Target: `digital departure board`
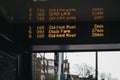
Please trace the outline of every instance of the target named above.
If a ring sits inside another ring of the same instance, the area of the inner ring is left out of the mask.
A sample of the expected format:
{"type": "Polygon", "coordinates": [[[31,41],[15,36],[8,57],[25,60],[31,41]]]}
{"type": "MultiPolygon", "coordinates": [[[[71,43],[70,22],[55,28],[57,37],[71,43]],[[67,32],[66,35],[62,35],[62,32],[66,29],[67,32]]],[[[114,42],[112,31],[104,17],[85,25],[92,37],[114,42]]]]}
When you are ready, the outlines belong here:
{"type": "Polygon", "coordinates": [[[120,40],[119,35],[120,31],[119,22],[105,22],[107,23],[101,22],[95,22],[97,23],[91,22],[80,22],[82,23],[70,24],[65,23],[57,24],[48,24],[30,25],[28,26],[27,24],[25,25],[16,24],[15,27],[15,33],[14,31],[15,38],[17,42],[16,43],[26,43],[34,45],[50,45],[55,44],[53,45],[59,44],[57,45],[70,44],[101,44],[120,43],[120,40]],[[29,27],[26,27],[27,26],[29,27]]]}
{"type": "Polygon", "coordinates": [[[13,27],[14,29],[14,39],[16,43],[21,44],[42,45],[50,45],[73,44],[101,44],[120,43],[120,37],[119,39],[120,29],[120,11],[119,7],[120,1],[118,0],[16,0],[5,2],[7,1],[0,1],[1,9],[7,17],[7,18],[11,23],[11,25],[7,27],[13,27]]]}

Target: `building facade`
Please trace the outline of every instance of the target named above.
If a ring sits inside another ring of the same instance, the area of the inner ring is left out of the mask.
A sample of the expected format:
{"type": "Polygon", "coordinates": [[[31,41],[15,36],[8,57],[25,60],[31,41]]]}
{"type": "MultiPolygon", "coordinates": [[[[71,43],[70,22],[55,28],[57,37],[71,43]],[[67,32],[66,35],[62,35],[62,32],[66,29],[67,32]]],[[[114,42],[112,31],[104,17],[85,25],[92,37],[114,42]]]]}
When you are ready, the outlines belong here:
{"type": "MultiPolygon", "coordinates": [[[[44,57],[39,57],[41,56],[38,57],[36,53],[33,53],[32,58],[32,72],[33,80],[57,80],[57,76],[58,68],[59,67],[55,66],[54,61],[54,59],[48,59],[44,57]]],[[[63,62],[61,66],[62,66],[63,73],[69,74],[69,67],[70,69],[69,64],[67,59],[65,60],[63,60],[63,62]]]]}

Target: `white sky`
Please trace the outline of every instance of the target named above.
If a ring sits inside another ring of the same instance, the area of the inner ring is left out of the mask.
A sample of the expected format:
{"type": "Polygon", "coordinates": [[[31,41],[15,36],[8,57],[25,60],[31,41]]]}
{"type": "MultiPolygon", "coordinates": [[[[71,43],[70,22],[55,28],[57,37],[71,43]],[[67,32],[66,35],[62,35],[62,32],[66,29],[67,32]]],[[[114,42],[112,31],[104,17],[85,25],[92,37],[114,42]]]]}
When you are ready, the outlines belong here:
{"type": "Polygon", "coordinates": [[[119,78],[118,80],[120,80],[120,55],[120,51],[115,51],[117,52],[112,51],[114,52],[99,52],[99,60],[98,58],[99,62],[99,71],[102,72],[107,73],[111,73],[111,74],[113,78],[119,78]]]}
{"type": "Polygon", "coordinates": [[[86,52],[69,52],[71,53],[67,53],[67,57],[70,64],[70,73],[73,74],[77,74],[75,75],[79,74],[79,72],[76,68],[81,65],[83,64],[87,64],[89,66],[93,66],[95,69],[95,54],[94,56],[95,52],[88,52],[90,53],[86,52]]]}
{"type": "MultiPolygon", "coordinates": [[[[120,80],[120,68],[119,70],[120,66],[120,51],[114,51],[110,52],[98,52],[98,69],[99,73],[105,73],[107,75],[110,73],[113,79],[114,78],[118,78],[116,79],[120,80]]],[[[95,70],[95,52],[66,52],[68,53],[63,56],[66,57],[67,55],[67,58],[70,64],[70,73],[73,74],[78,74],[78,71],[75,71],[78,69],[74,69],[77,67],[75,66],[80,66],[82,64],[88,64],[86,65],[94,67],[95,70]]],[[[54,54],[52,53],[53,54],[48,53],[50,54],[45,54],[45,57],[50,59],[54,59],[54,54]]]]}

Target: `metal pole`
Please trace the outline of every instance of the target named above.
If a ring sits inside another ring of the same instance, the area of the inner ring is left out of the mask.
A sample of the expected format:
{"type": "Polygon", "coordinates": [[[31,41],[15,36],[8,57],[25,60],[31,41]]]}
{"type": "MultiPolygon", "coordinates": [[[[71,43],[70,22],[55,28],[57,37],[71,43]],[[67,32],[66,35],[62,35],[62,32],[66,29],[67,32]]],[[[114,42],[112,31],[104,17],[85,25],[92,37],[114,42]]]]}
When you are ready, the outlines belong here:
{"type": "Polygon", "coordinates": [[[46,70],[45,59],[45,53],[43,53],[43,68],[44,72],[45,80],[47,80],[46,74],[46,70]]]}
{"type": "Polygon", "coordinates": [[[62,75],[64,72],[63,63],[64,65],[64,53],[62,51],[61,56],[62,54],[62,59],[61,70],[62,75]]]}
{"type": "Polygon", "coordinates": [[[61,70],[62,58],[62,53],[58,53],[59,57],[58,70],[58,80],[61,80],[61,70]]]}
{"type": "Polygon", "coordinates": [[[96,80],[98,80],[98,51],[96,51],[96,80]]]}
{"type": "Polygon", "coordinates": [[[63,73],[63,68],[62,63],[63,65],[63,60],[64,56],[63,58],[64,54],[62,53],[58,53],[59,57],[58,66],[58,80],[63,80],[61,77],[61,76],[63,73]]]}
{"type": "Polygon", "coordinates": [[[18,54],[17,59],[18,57],[17,64],[17,71],[18,75],[16,76],[18,76],[18,80],[20,80],[20,56],[18,54]]]}

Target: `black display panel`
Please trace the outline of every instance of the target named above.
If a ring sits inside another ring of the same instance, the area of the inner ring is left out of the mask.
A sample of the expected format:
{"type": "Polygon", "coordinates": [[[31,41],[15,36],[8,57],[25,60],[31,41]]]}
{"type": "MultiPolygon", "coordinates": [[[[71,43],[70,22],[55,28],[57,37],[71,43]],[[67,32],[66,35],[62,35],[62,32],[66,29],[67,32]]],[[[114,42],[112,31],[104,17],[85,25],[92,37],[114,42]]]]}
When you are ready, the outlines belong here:
{"type": "Polygon", "coordinates": [[[89,21],[119,21],[120,19],[120,11],[119,7],[120,1],[118,0],[11,0],[6,2],[5,0],[1,0],[0,2],[0,6],[5,15],[12,21],[15,22],[24,22],[22,23],[31,22],[36,22],[40,23],[49,22],[47,23],[54,22],[72,22],[89,21]]]}
{"type": "Polygon", "coordinates": [[[98,22],[94,23],[90,22],[80,22],[82,23],[70,24],[52,24],[40,24],[36,26],[37,25],[26,25],[16,24],[14,25],[15,33],[14,31],[15,35],[14,33],[15,40],[17,44],[23,44],[40,45],[59,45],[80,44],[116,44],[120,43],[120,39],[119,35],[120,31],[119,22],[98,22]]]}
{"type": "MultiPolygon", "coordinates": [[[[104,1],[98,0],[50,0],[13,0],[8,2],[4,1],[0,1],[0,8],[2,17],[4,17],[10,24],[6,27],[11,27],[13,32],[12,36],[13,36],[15,44],[22,44],[29,45],[27,44],[34,45],[60,45],[85,44],[116,44],[120,43],[120,37],[119,39],[120,30],[119,26],[120,22],[120,12],[119,5],[120,1],[118,0],[102,0],[104,1]]],[[[8,32],[7,28],[6,29],[8,32]]]]}

